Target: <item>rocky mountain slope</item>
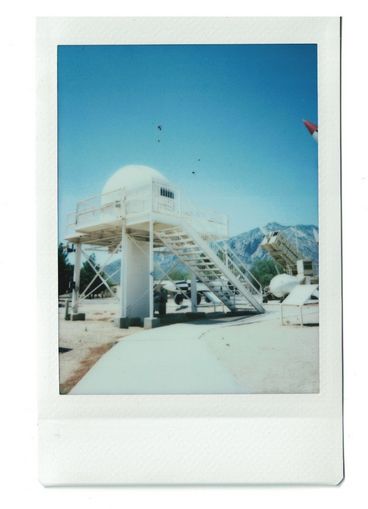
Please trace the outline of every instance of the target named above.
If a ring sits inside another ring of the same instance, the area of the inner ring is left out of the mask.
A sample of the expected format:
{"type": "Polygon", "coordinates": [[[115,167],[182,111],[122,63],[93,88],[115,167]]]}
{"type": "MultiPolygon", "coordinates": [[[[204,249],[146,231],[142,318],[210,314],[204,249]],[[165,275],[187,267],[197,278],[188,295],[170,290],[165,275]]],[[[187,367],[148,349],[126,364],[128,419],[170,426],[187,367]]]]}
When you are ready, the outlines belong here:
{"type": "MultiPolygon", "coordinates": [[[[230,238],[228,241],[229,245],[249,269],[257,260],[269,258],[269,255],[262,249],[260,245],[264,237],[265,233],[272,231],[283,231],[284,235],[294,244],[305,258],[312,259],[313,262],[318,262],[318,245],[317,241],[318,235],[318,228],[313,225],[303,225],[287,226],[276,223],[269,223],[261,228],[258,227],[230,238]]],[[[175,256],[168,254],[156,253],[155,257],[165,271],[169,270],[175,262],[175,256]]],[[[105,269],[106,274],[109,276],[115,272],[120,265],[120,259],[108,265],[105,269]]],[[[186,271],[185,267],[180,263],[176,266],[176,270],[185,273],[186,271]]],[[[119,281],[120,277],[119,272],[110,279],[117,284],[119,281]]],[[[157,270],[157,276],[160,277],[160,274],[157,270]]]]}

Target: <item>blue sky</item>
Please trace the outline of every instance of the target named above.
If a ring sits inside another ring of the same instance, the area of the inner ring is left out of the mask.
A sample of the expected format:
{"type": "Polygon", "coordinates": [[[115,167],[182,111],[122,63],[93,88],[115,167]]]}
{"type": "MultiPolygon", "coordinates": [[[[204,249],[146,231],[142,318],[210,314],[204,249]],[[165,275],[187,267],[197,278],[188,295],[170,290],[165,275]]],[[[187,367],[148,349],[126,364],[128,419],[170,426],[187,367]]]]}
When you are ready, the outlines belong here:
{"type": "Polygon", "coordinates": [[[317,123],[317,47],[312,45],[145,45],[141,46],[59,46],[58,51],[58,158],[60,238],[64,236],[67,213],[73,210],[77,201],[100,193],[105,182],[114,171],[127,164],[144,164],[158,169],[198,204],[229,215],[231,235],[274,221],[284,224],[318,224],[318,170],[317,145],[302,124],[303,117],[317,123]],[[162,131],[158,132],[157,125],[162,125],[162,131]]]}

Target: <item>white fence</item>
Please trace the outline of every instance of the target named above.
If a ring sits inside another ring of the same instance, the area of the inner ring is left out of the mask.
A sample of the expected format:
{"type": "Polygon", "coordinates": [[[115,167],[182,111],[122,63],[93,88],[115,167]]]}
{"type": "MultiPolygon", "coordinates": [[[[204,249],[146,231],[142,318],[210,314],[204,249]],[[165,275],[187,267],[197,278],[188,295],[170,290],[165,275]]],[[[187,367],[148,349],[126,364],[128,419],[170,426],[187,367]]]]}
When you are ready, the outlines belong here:
{"type": "Polygon", "coordinates": [[[124,218],[130,219],[147,214],[153,213],[176,217],[178,221],[183,219],[189,222],[198,232],[219,239],[228,237],[228,220],[226,215],[202,209],[193,204],[190,200],[183,198],[182,192],[174,185],[153,181],[150,185],[126,192],[122,189],[103,194],[78,202],[75,212],[68,215],[66,238],[73,235],[76,231],[86,229],[93,226],[114,224],[124,218]]]}

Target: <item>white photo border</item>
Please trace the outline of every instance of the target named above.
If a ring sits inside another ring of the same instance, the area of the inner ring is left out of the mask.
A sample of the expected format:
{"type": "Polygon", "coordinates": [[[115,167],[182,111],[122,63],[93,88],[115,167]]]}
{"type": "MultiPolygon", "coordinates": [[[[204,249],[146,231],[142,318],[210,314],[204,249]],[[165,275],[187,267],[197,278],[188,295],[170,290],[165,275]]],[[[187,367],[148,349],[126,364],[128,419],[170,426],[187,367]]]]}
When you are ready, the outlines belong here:
{"type": "Polygon", "coordinates": [[[343,479],[342,393],[341,213],[340,156],[340,19],[336,17],[252,18],[167,18],[39,18],[37,22],[37,135],[38,279],[39,366],[39,458],[40,480],[45,485],[200,484],[337,484],[343,479]],[[298,43],[318,45],[319,200],[320,260],[320,394],[209,395],[173,395],[69,396],[59,395],[58,361],[57,228],[57,46],[63,44],[247,44],[298,43]]]}

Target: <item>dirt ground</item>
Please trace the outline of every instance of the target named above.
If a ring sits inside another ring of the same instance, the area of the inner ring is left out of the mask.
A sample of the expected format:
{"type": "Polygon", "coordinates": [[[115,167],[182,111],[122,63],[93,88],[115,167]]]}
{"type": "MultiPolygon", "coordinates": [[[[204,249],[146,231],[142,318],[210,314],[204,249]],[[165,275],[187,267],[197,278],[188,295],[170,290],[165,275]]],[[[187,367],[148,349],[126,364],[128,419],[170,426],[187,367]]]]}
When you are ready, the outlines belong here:
{"type": "Polygon", "coordinates": [[[267,304],[265,315],[242,317],[228,317],[217,319],[206,318],[187,323],[182,323],[145,331],[119,342],[98,361],[71,391],[72,394],[266,394],[310,394],[319,392],[319,326],[282,325],[279,304],[267,304]]]}
{"type": "MultiPolygon", "coordinates": [[[[205,319],[198,322],[198,339],[204,342],[209,352],[235,380],[244,393],[309,393],[318,392],[318,327],[281,326],[279,304],[267,304],[267,315],[252,317],[226,318],[214,321],[205,319]]],[[[65,308],[60,308],[59,335],[59,364],[59,372],[60,394],[68,394],[106,352],[129,336],[143,331],[142,327],[131,327],[127,329],[119,329],[115,324],[117,305],[111,298],[83,301],[79,311],[86,313],[86,321],[68,321],[64,319],[65,308]]],[[[151,339],[145,349],[154,348],[152,355],[159,354],[161,361],[169,352],[168,346],[173,347],[173,339],[180,340],[176,328],[169,327],[167,331],[162,330],[159,337],[174,333],[162,353],[151,339]]],[[[165,366],[171,365],[176,377],[182,368],[183,361],[182,357],[177,359],[174,354],[172,358],[166,360],[165,366]]],[[[147,367],[139,378],[143,381],[150,371],[147,367]]],[[[140,352],[137,359],[141,362],[144,355],[140,352]]],[[[140,387],[136,390],[147,391],[147,387],[140,387]]],[[[190,359],[190,366],[194,365],[196,359],[190,359]]],[[[118,344],[113,352],[118,352],[120,348],[118,344]]],[[[150,381],[148,389],[153,390],[150,381]]],[[[127,366],[127,373],[132,366],[127,366]]],[[[195,358],[195,347],[192,352],[195,358]]],[[[187,326],[184,330],[188,335],[187,326]]],[[[151,337],[145,333],[145,338],[151,337]]]]}
{"type": "Polygon", "coordinates": [[[117,304],[111,299],[94,299],[84,301],[79,311],[86,314],[86,321],[68,321],[64,319],[65,308],[59,308],[59,385],[61,394],[67,394],[74,386],[89,370],[103,354],[107,352],[113,345],[130,335],[143,330],[138,327],[131,327],[127,329],[119,329],[115,324],[117,304]]]}
{"type": "MultiPolygon", "coordinates": [[[[118,302],[111,298],[83,300],[78,311],[86,314],[86,321],[65,321],[65,307],[59,308],[59,375],[60,393],[67,394],[98,360],[106,352],[114,345],[128,336],[143,330],[139,327],[132,327],[128,329],[119,329],[114,322],[117,317],[118,302]],[[60,348],[64,352],[60,353],[60,348]]],[[[172,299],[168,300],[167,313],[185,312],[191,309],[190,301],[185,301],[182,306],[177,306],[172,299]]],[[[223,310],[223,306],[207,305],[203,303],[200,308],[201,311],[210,312],[217,310],[223,310]]]]}

